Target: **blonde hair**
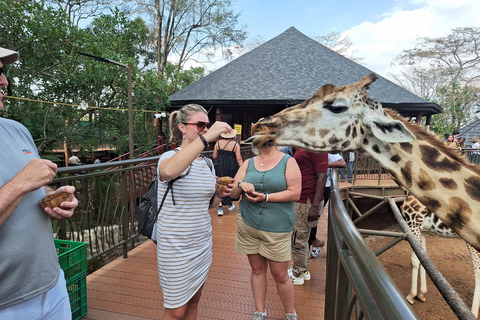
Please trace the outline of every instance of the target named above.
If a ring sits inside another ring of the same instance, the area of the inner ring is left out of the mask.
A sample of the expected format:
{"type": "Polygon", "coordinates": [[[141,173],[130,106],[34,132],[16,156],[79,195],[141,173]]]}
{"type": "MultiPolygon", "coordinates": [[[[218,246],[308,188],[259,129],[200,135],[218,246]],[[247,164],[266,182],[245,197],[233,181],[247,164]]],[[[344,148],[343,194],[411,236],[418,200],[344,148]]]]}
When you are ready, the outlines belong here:
{"type": "Polygon", "coordinates": [[[191,113],[196,112],[203,112],[208,116],[207,112],[201,105],[195,104],[188,104],[178,110],[171,113],[169,120],[169,128],[171,135],[169,141],[171,143],[175,143],[181,145],[183,138],[183,134],[178,127],[178,124],[183,123],[187,123],[191,113]]]}

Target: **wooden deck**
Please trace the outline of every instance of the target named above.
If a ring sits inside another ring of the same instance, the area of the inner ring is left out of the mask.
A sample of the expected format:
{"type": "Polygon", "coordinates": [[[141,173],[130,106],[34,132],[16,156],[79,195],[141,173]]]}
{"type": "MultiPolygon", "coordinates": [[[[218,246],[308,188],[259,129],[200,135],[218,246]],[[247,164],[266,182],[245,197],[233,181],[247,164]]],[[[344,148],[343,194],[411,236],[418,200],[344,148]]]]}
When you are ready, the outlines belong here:
{"type": "MultiPolygon", "coordinates": [[[[162,294],[158,279],[156,260],[156,248],[154,242],[148,241],[129,252],[128,259],[119,258],[88,276],[87,281],[88,314],[82,320],[120,320],[161,319],[164,312],[162,294]]],[[[250,270],[246,255],[238,254],[234,249],[236,234],[236,225],[235,212],[230,212],[225,208],[225,215],[219,218],[215,209],[210,211],[213,229],[213,262],[203,292],[197,319],[225,319],[230,320],[251,319],[255,308],[250,283],[250,270]]],[[[313,279],[300,286],[295,286],[295,308],[300,320],[318,320],[324,318],[326,249],[315,259],[311,259],[310,270],[313,279]]],[[[266,306],[268,319],[285,319],[285,313],[272,278],[269,274],[266,306]]],[[[326,240],[327,224],[327,213],[320,218],[317,238],[326,240]]]]}

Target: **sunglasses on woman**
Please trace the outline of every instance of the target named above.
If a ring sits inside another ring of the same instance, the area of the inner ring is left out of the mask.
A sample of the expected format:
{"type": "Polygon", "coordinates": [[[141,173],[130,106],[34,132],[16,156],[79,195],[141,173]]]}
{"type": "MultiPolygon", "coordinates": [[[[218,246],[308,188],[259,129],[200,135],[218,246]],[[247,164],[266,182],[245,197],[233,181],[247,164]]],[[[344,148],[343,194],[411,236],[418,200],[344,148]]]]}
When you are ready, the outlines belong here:
{"type": "Polygon", "coordinates": [[[0,76],[3,74],[7,75],[6,74],[6,67],[0,67],[0,76]]]}
{"type": "Polygon", "coordinates": [[[210,128],[211,126],[211,124],[207,122],[198,121],[200,122],[192,123],[182,123],[185,125],[196,125],[199,132],[205,129],[206,128],[210,128]]]}

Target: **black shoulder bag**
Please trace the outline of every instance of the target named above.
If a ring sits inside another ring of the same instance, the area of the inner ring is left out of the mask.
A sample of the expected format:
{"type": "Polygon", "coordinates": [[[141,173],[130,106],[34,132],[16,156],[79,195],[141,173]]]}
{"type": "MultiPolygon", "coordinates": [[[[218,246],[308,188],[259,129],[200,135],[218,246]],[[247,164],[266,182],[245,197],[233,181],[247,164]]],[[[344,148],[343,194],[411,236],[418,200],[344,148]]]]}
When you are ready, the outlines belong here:
{"type": "MultiPolygon", "coordinates": [[[[169,181],[161,203],[157,211],[157,200],[158,178],[156,174],[153,176],[145,194],[143,196],[139,205],[138,211],[139,217],[139,221],[138,225],[139,233],[147,237],[156,243],[156,220],[169,191],[172,190],[172,201],[175,206],[175,202],[173,194],[173,183],[189,174],[192,165],[190,165],[186,173],[175,178],[169,181]]],[[[201,154],[200,156],[205,160],[211,171],[213,171],[211,163],[201,154]]],[[[174,148],[175,153],[179,151],[174,148]]]]}

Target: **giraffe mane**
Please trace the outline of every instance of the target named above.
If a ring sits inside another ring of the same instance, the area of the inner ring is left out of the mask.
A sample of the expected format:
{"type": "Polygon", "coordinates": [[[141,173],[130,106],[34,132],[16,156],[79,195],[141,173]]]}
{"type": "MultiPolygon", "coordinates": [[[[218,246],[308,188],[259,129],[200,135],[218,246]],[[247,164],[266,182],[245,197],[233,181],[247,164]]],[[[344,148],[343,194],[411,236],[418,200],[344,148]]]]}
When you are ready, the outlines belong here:
{"type": "Polygon", "coordinates": [[[417,140],[422,140],[426,141],[449,156],[449,157],[467,167],[473,171],[480,175],[480,166],[473,165],[467,161],[465,157],[464,157],[458,153],[453,149],[446,146],[444,142],[436,135],[425,130],[420,126],[409,121],[405,118],[400,115],[397,111],[390,109],[385,109],[386,113],[390,116],[396,120],[402,121],[406,126],[417,138],[417,140]]]}

